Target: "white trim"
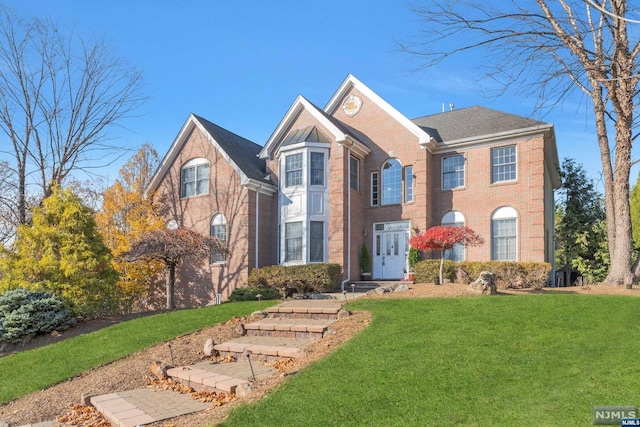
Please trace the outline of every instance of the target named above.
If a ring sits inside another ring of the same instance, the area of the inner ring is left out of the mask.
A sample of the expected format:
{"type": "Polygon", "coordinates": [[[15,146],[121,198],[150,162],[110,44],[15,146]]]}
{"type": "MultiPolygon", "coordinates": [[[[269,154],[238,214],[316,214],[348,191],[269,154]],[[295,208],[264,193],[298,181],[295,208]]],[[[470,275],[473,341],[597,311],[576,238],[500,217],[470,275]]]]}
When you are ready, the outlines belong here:
{"type": "Polygon", "coordinates": [[[349,74],[329,101],[323,110],[329,115],[333,115],[337,109],[341,108],[344,98],[353,87],[380,107],[384,111],[418,138],[418,143],[422,146],[426,146],[434,139],[418,126],[398,111],[382,98],[365,85],[354,76],[349,74]]]}
{"type": "Polygon", "coordinates": [[[442,225],[451,224],[458,224],[460,223],[465,224],[465,217],[461,212],[457,211],[449,211],[442,217],[441,222],[442,225]]]}

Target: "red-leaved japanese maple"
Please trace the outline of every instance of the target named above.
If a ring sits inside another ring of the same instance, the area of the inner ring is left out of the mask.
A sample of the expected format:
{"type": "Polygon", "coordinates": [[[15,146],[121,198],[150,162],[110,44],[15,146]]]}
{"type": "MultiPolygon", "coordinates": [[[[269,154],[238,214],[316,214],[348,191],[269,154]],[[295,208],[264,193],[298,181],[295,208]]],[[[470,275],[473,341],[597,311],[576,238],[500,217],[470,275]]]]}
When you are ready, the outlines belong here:
{"type": "Polygon", "coordinates": [[[440,262],[439,277],[440,283],[443,283],[443,271],[445,252],[454,248],[455,245],[460,245],[465,247],[472,246],[481,246],[485,240],[469,227],[463,226],[440,225],[432,227],[425,231],[411,237],[409,243],[414,248],[423,251],[440,251],[440,262]]]}

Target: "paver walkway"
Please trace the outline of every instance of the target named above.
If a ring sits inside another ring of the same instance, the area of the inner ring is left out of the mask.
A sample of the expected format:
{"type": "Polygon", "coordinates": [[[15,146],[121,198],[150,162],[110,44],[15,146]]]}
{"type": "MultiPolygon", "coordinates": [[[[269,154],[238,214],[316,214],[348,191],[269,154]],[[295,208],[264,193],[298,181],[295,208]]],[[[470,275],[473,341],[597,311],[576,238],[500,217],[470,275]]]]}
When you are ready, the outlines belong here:
{"type": "MultiPolygon", "coordinates": [[[[219,352],[235,355],[237,361],[230,363],[217,363],[205,362],[168,369],[167,375],[197,390],[233,392],[238,394],[250,392],[252,382],[256,379],[265,378],[278,373],[277,369],[253,360],[257,359],[268,360],[284,357],[293,358],[302,356],[304,347],[308,346],[314,339],[320,339],[332,323],[337,320],[342,309],[342,301],[334,299],[325,300],[303,300],[289,301],[267,309],[268,318],[257,320],[247,325],[247,330],[253,336],[245,336],[214,346],[219,352]],[[294,337],[279,336],[293,331],[294,337]],[[306,338],[295,337],[302,333],[306,338]]],[[[211,403],[202,403],[191,398],[188,394],[154,389],[139,389],[90,397],[90,403],[117,427],[133,427],[167,419],[203,410],[210,407],[211,403]]],[[[27,427],[57,427],[57,423],[50,422],[31,425],[27,427]]]]}

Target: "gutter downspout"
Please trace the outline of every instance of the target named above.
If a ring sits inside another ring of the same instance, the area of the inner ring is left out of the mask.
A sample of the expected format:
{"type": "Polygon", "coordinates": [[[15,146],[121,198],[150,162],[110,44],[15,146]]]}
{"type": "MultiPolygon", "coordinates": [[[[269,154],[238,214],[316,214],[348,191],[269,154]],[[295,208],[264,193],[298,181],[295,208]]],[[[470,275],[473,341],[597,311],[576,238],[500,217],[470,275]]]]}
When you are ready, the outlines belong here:
{"type": "Polygon", "coordinates": [[[256,205],[255,234],[255,268],[259,268],[259,241],[260,243],[259,236],[259,192],[256,188],[256,194],[255,199],[256,205]]]}
{"type": "Polygon", "coordinates": [[[350,167],[351,147],[349,147],[347,151],[348,154],[347,159],[347,189],[348,193],[347,204],[347,258],[346,279],[341,282],[341,291],[345,291],[345,284],[349,282],[350,280],[351,254],[351,240],[350,236],[351,222],[351,198],[350,183],[349,181],[351,176],[350,171],[350,167]]]}

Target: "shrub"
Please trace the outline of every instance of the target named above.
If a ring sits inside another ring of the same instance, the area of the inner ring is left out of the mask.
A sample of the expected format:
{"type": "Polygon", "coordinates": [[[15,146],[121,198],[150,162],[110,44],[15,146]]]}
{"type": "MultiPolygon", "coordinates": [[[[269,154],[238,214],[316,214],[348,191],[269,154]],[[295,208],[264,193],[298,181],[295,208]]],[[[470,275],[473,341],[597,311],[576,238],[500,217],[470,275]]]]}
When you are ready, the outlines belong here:
{"type": "Polygon", "coordinates": [[[482,271],[488,271],[496,274],[496,284],[498,289],[519,288],[530,288],[539,289],[546,286],[551,269],[551,265],[547,263],[527,262],[494,261],[484,262],[475,262],[463,261],[458,264],[458,282],[469,284],[474,281],[482,271]]]}
{"type": "Polygon", "coordinates": [[[71,311],[67,309],[61,299],[48,293],[19,288],[14,290],[8,291],[0,295],[0,343],[19,343],[24,337],[34,336],[38,334],[65,330],[77,323],[71,311]]]}
{"type": "MultiPolygon", "coordinates": [[[[440,259],[431,259],[429,260],[419,261],[414,265],[413,270],[415,273],[415,283],[433,283],[435,279],[439,277],[440,259]]],[[[455,283],[456,277],[456,262],[449,260],[445,259],[443,277],[455,283]]]]}
{"type": "Polygon", "coordinates": [[[313,292],[326,292],[338,289],[341,279],[342,269],[339,264],[311,264],[307,265],[283,266],[269,266],[251,270],[248,280],[249,287],[258,288],[273,288],[279,290],[282,295],[285,296],[292,291],[300,293],[313,292]]]}
{"type": "Polygon", "coordinates": [[[257,299],[256,295],[261,294],[261,300],[272,300],[280,298],[280,294],[278,290],[273,288],[258,288],[245,287],[234,289],[229,297],[229,301],[232,302],[255,301],[257,299]]]}

